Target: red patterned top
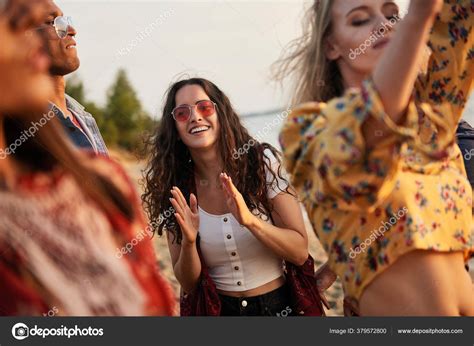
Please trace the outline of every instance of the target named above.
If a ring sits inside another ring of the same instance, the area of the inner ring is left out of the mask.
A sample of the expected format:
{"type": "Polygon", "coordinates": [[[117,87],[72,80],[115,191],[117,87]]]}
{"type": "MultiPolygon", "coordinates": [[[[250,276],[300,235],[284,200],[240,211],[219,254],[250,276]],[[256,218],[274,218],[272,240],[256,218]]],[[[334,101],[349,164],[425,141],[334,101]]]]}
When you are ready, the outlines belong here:
{"type": "Polygon", "coordinates": [[[35,315],[92,316],[102,315],[117,316],[170,315],[174,312],[174,301],[171,289],[159,273],[148,226],[140,205],[140,200],[131,182],[120,166],[103,157],[83,158],[95,171],[111,180],[131,204],[136,216],[132,223],[119,213],[105,213],[96,203],[83,193],[80,186],[70,174],[59,168],[50,174],[36,173],[20,178],[13,192],[0,190],[0,311],[0,315],[35,315]]]}

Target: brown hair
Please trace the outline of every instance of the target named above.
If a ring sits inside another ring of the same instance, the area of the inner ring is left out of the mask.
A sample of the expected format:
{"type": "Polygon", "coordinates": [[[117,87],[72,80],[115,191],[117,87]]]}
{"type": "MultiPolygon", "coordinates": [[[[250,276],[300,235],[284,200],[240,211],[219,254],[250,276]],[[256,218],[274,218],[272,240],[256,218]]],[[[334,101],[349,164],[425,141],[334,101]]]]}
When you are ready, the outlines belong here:
{"type": "MultiPolygon", "coordinates": [[[[218,149],[224,165],[223,169],[232,179],[237,188],[242,194],[249,209],[271,217],[272,208],[267,196],[267,186],[266,173],[267,169],[273,175],[272,184],[277,179],[265,157],[264,150],[269,149],[280,162],[278,151],[269,144],[258,142],[250,136],[232,107],[230,100],[216,85],[206,79],[198,78],[192,78],[173,83],[166,94],[166,99],[161,120],[148,143],[147,150],[150,156],[144,179],[145,183],[145,192],[142,197],[145,208],[149,214],[152,226],[158,234],[162,236],[164,228],[174,236],[173,241],[181,242],[182,235],[173,213],[171,204],[169,200],[171,187],[178,186],[188,201],[190,194],[196,192],[194,176],[194,166],[188,148],[179,138],[175,123],[171,113],[176,105],[176,94],[183,87],[189,85],[197,85],[201,87],[213,102],[217,104],[217,113],[221,129],[218,140],[218,149]],[[233,152],[251,141],[255,142],[246,155],[238,160],[233,157],[233,152]]],[[[283,179],[280,168],[277,173],[279,178],[283,179]]]]}
{"type": "MultiPolygon", "coordinates": [[[[49,171],[58,165],[72,175],[85,193],[102,207],[104,211],[112,212],[117,211],[121,213],[131,222],[134,217],[134,213],[128,202],[115,186],[109,180],[86,167],[83,160],[65,136],[61,125],[58,119],[54,117],[45,123],[37,133],[18,147],[12,157],[26,166],[33,171],[49,171]]],[[[7,147],[20,137],[32,124],[40,122],[41,116],[37,113],[25,115],[0,117],[0,121],[4,121],[4,130],[7,147]]]]}

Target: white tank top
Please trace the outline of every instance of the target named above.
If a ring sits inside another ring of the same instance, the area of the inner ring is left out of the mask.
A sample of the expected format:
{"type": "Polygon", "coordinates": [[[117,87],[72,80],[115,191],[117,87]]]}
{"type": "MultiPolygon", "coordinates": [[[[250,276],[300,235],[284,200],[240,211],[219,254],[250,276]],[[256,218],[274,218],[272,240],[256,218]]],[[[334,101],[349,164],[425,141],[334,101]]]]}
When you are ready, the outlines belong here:
{"type": "MultiPolygon", "coordinates": [[[[231,213],[220,215],[213,215],[199,208],[200,222],[199,230],[201,251],[205,262],[209,269],[209,273],[216,285],[217,289],[232,292],[245,291],[259,287],[276,279],[283,275],[283,260],[274,253],[262,243],[246,228],[240,225],[231,213]]],[[[277,180],[268,191],[268,198],[272,199],[287,188],[288,184],[278,177],[278,162],[269,149],[264,152],[270,159],[273,172],[277,175],[277,180]]],[[[272,175],[267,171],[267,182],[271,181],[272,175]]],[[[282,175],[287,178],[282,166],[282,175]]]]}

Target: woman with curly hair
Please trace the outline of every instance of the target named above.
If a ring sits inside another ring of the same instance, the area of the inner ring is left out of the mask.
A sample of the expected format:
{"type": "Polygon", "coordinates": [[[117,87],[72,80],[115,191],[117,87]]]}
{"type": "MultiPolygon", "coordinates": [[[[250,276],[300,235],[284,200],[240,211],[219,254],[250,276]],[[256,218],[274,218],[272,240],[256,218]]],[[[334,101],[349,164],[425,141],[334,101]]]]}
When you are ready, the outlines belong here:
{"type": "MultiPolygon", "coordinates": [[[[211,280],[217,293],[208,303],[218,307],[211,311],[197,312],[195,308],[190,314],[219,315],[284,315],[295,313],[295,307],[291,305],[289,288],[285,280],[283,261],[300,267],[308,260],[308,242],[301,210],[299,204],[280,164],[279,154],[270,144],[256,142],[242,125],[227,96],[212,82],[198,77],[180,81],[172,85],[167,94],[162,118],[151,144],[151,156],[146,177],[146,191],[143,197],[147,209],[159,235],[166,229],[174,272],[183,289],[185,299],[211,280]]],[[[186,304],[182,304],[182,314],[188,314],[186,304]]]]}
{"type": "Polygon", "coordinates": [[[455,141],[455,132],[473,85],[474,59],[474,4],[472,0],[451,0],[411,1],[408,13],[401,21],[397,3],[384,0],[316,0],[309,12],[308,31],[295,45],[283,62],[280,77],[296,72],[295,102],[303,104],[292,112],[281,134],[285,165],[292,177],[293,185],[303,199],[314,228],[329,255],[329,266],[341,278],[347,296],[358,302],[361,315],[474,315],[473,285],[464,265],[474,249],[472,226],[472,190],[466,175],[461,153],[455,141]],[[428,43],[432,52],[425,73],[420,74],[428,43]]]}

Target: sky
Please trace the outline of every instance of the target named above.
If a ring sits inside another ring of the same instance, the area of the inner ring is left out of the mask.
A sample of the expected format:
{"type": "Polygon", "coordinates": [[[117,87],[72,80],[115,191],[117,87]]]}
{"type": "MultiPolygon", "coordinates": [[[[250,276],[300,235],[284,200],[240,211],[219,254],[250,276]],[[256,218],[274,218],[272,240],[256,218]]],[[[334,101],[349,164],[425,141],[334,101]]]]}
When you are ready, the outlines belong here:
{"type": "MultiPolygon", "coordinates": [[[[165,1],[153,0],[143,1],[127,0],[123,1],[107,0],[55,0],[65,14],[72,17],[77,30],[78,52],[81,59],[81,68],[71,76],[83,80],[86,90],[86,97],[102,105],[106,102],[106,94],[119,68],[125,68],[139,98],[147,111],[155,117],[159,117],[165,93],[170,84],[185,75],[191,77],[199,76],[209,79],[218,85],[230,98],[237,111],[241,114],[265,111],[284,107],[291,91],[288,87],[279,88],[271,79],[270,66],[277,60],[286,44],[300,35],[304,10],[313,1],[289,0],[229,1],[225,0],[213,1],[165,1]]],[[[470,108],[464,117],[474,122],[474,102],[471,102],[470,108]]],[[[403,9],[409,0],[398,0],[403,9]]]]}

